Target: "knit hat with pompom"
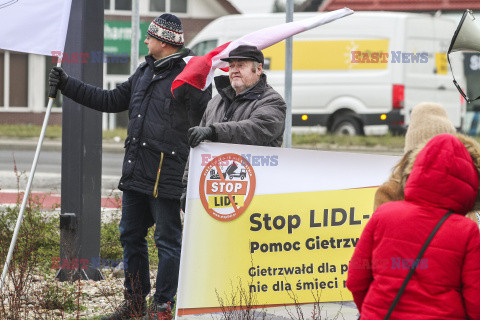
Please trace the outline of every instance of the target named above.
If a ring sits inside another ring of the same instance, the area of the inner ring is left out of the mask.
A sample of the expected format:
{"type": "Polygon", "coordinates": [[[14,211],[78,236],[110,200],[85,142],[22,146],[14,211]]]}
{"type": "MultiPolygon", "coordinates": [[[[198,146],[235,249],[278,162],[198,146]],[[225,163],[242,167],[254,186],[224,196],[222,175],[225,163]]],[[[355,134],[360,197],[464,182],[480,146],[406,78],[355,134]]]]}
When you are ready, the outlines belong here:
{"type": "Polygon", "coordinates": [[[172,14],[165,13],[153,20],[148,29],[147,34],[159,40],[171,44],[175,46],[184,46],[184,40],[183,29],[182,24],[179,18],[172,14]]]}

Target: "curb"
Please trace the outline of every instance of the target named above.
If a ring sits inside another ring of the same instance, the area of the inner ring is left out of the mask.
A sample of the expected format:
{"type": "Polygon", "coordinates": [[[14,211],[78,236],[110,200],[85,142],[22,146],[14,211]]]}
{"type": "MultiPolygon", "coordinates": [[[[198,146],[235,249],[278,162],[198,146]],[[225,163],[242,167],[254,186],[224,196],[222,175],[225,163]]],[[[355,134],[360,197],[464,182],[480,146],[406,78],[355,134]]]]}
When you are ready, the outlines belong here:
{"type": "MultiPolygon", "coordinates": [[[[34,192],[41,192],[60,193],[61,187],[61,174],[57,173],[52,173],[36,172],[31,187],[34,192]]],[[[28,176],[30,173],[21,174],[17,181],[17,176],[14,171],[4,171],[0,170],[0,192],[12,192],[12,190],[18,190],[21,192],[25,191],[28,180],[28,176]]],[[[101,180],[101,190],[102,194],[109,194],[117,190],[118,183],[120,179],[120,176],[110,175],[102,175],[101,180]]]]}

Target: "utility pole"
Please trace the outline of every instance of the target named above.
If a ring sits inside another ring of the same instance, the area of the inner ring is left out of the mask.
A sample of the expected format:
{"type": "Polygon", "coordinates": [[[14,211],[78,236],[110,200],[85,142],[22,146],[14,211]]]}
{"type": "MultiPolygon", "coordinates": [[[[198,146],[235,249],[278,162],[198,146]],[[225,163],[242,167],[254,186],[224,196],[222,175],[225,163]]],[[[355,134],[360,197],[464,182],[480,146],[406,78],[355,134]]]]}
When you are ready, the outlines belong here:
{"type": "MultiPolygon", "coordinates": [[[[291,132],[292,126],[292,77],[293,49],[293,37],[286,38],[285,55],[285,99],[287,107],[286,113],[285,128],[284,134],[283,145],[286,148],[291,148],[292,140],[291,132]]],[[[293,22],[294,0],[287,0],[286,5],[286,22],[293,22]]]]}
{"type": "Polygon", "coordinates": [[[132,0],[132,6],[131,29],[131,49],[130,60],[131,64],[130,65],[130,74],[133,74],[136,70],[138,66],[139,48],[139,33],[140,29],[139,16],[139,0],[132,0]]]}
{"type": "MultiPolygon", "coordinates": [[[[62,161],[60,234],[60,268],[56,277],[63,281],[72,281],[80,278],[98,280],[103,278],[98,263],[100,256],[101,198],[102,116],[100,112],[82,106],[65,97],[64,102],[62,124],[62,161]]],[[[92,52],[103,52],[104,1],[92,0],[74,0],[72,6],[65,49],[65,53],[88,53],[90,58],[87,63],[68,63],[63,65],[66,73],[87,83],[102,88],[103,80],[103,63],[91,60],[92,52]]]]}

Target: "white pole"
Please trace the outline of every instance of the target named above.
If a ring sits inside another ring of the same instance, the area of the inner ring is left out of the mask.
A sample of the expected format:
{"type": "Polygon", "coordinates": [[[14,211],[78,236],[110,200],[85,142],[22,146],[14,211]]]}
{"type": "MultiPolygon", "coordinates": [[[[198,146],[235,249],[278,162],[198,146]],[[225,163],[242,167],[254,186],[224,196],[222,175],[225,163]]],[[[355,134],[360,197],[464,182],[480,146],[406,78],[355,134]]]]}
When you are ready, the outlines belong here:
{"type": "MultiPolygon", "coordinates": [[[[285,59],[285,99],[287,107],[286,114],[285,126],[284,137],[284,141],[283,146],[286,148],[291,148],[292,140],[291,132],[292,124],[292,80],[293,44],[293,37],[286,38],[285,59]]],[[[293,0],[287,0],[286,5],[286,22],[292,22],[293,20],[294,3],[293,0]]]]}
{"type": "Polygon", "coordinates": [[[9,92],[10,84],[10,51],[5,51],[4,60],[4,108],[7,109],[10,107],[10,90],[9,92]]]}
{"type": "MultiPolygon", "coordinates": [[[[2,274],[0,281],[0,292],[2,291],[6,278],[8,271],[9,266],[13,253],[18,235],[20,227],[21,226],[26,205],[29,195],[31,186],[34,176],[39,156],[43,142],[51,110],[55,97],[49,97],[49,100],[41,132],[37,146],[35,154],[25,192],[16,224],[6,260],[4,266],[2,274]]],[[[57,62],[57,67],[61,67],[61,61],[57,62]]]]}
{"type": "Polygon", "coordinates": [[[139,18],[139,0],[133,0],[132,3],[131,31],[131,51],[130,58],[131,60],[130,69],[132,75],[135,72],[138,66],[139,48],[139,31],[140,27],[139,18]]]}

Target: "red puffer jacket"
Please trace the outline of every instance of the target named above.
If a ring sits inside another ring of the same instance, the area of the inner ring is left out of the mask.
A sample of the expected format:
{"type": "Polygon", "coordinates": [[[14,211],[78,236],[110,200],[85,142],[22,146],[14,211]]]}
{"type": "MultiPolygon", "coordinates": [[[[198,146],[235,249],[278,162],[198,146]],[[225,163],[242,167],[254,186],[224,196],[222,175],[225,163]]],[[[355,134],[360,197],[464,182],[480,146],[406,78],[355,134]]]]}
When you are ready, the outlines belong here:
{"type": "Polygon", "coordinates": [[[405,188],[405,201],[389,202],[379,207],[367,224],[357,245],[349,266],[347,285],[361,314],[362,320],[383,319],[407,274],[412,263],[429,235],[439,220],[451,209],[456,213],[450,216],[441,227],[430,244],[405,290],[390,319],[436,319],[480,319],[480,234],[475,223],[464,216],[473,206],[478,190],[479,179],[470,155],[460,141],[452,135],[443,134],[433,138],[418,154],[405,188]]]}

